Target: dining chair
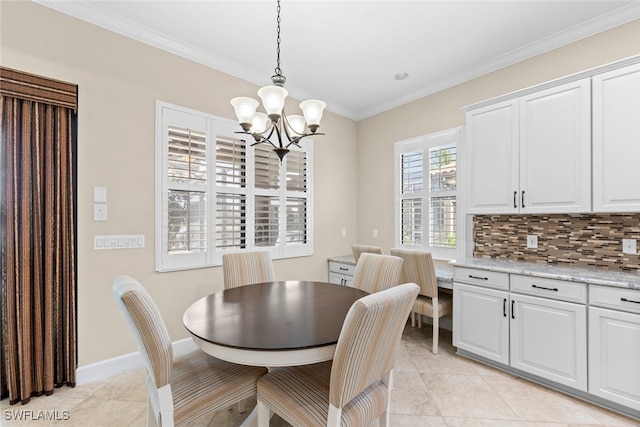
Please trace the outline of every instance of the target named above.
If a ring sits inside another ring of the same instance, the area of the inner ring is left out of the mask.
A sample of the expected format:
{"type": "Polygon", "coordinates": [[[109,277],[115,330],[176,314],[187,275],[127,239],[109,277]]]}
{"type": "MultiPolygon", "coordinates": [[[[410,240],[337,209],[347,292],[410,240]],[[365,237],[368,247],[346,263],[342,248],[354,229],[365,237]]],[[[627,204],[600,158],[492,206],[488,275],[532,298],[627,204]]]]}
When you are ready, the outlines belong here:
{"type": "Polygon", "coordinates": [[[136,280],[128,276],[121,276],[114,280],[112,291],[133,335],[144,362],[147,372],[148,409],[147,418],[148,426],[157,425],[162,427],[186,424],[205,414],[214,412],[231,406],[255,395],[257,379],[267,372],[266,368],[239,365],[213,358],[199,349],[181,357],[174,359],[170,338],[155,302],[145,288],[136,280]]]}
{"type": "Polygon", "coordinates": [[[268,427],[272,410],[293,426],[368,426],[378,418],[380,426],[389,426],[389,415],[394,361],[406,321],[419,290],[417,284],[407,283],[359,299],[351,307],[346,316],[337,344],[333,360],[316,364],[281,368],[270,371],[258,381],[257,407],[259,427],[268,427]]]}
{"type": "Polygon", "coordinates": [[[382,248],[376,246],[357,244],[352,245],[352,250],[354,257],[356,263],[357,263],[362,253],[371,253],[383,255],[383,251],[382,248]]]}
{"type": "Polygon", "coordinates": [[[411,315],[412,319],[412,326],[415,327],[415,314],[418,313],[418,327],[422,328],[422,315],[433,318],[433,335],[432,354],[438,354],[439,328],[439,319],[452,311],[452,295],[445,293],[439,293],[435,268],[431,252],[392,248],[391,253],[396,256],[401,257],[404,261],[402,269],[402,274],[401,283],[412,282],[420,285],[420,292],[414,304],[411,315]]]}
{"type": "Polygon", "coordinates": [[[360,260],[356,265],[353,282],[353,287],[363,290],[369,293],[379,292],[399,284],[401,279],[403,259],[398,257],[389,255],[383,255],[367,253],[362,253],[360,260]]]}
{"type": "Polygon", "coordinates": [[[246,285],[274,281],[273,266],[270,253],[266,251],[255,251],[253,252],[243,252],[224,254],[222,258],[223,262],[224,289],[228,289],[246,285]]]}

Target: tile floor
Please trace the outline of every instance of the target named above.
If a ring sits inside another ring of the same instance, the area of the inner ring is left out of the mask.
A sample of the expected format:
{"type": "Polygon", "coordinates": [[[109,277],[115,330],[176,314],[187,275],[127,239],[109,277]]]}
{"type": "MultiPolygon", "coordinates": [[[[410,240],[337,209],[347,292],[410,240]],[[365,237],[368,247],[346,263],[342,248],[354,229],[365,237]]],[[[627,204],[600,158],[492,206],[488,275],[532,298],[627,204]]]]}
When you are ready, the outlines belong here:
{"type": "MultiPolygon", "coordinates": [[[[622,416],[455,355],[450,332],[442,330],[439,355],[435,356],[431,353],[431,327],[413,328],[407,325],[396,362],[391,419],[391,425],[395,427],[483,427],[488,426],[511,427],[573,427],[602,426],[621,427],[640,426],[640,422],[622,416]]],[[[52,396],[35,398],[27,405],[8,405],[6,399],[0,402],[1,417],[0,426],[40,426],[59,425],[65,427],[146,426],[146,402],[145,373],[141,369],[124,373],[103,381],[86,384],[73,388],[64,387],[56,390],[52,396]],[[54,421],[18,421],[11,419],[11,410],[30,410],[35,414],[41,410],[58,411],[60,419],[67,410],[69,419],[54,421]]],[[[229,427],[239,425],[255,403],[248,404],[246,413],[239,414],[236,407],[200,419],[193,423],[194,427],[229,427]]],[[[271,427],[284,427],[289,425],[275,416],[271,421],[271,427]]]]}

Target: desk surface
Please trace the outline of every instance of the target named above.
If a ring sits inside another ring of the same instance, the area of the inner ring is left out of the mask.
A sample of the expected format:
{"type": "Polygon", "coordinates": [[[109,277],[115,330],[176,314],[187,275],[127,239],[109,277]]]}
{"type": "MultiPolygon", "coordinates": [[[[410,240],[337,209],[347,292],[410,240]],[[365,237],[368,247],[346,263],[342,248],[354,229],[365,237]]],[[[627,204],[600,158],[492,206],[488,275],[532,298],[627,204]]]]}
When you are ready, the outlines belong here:
{"type": "Polygon", "coordinates": [[[296,364],[314,363],[331,356],[347,313],[353,303],[368,293],[354,288],[321,282],[299,281],[279,281],[238,287],[214,293],[195,302],[184,312],[183,321],[188,331],[193,335],[196,342],[203,350],[217,357],[237,363],[277,366],[296,364]],[[307,359],[305,351],[319,348],[324,349],[307,359]]]}

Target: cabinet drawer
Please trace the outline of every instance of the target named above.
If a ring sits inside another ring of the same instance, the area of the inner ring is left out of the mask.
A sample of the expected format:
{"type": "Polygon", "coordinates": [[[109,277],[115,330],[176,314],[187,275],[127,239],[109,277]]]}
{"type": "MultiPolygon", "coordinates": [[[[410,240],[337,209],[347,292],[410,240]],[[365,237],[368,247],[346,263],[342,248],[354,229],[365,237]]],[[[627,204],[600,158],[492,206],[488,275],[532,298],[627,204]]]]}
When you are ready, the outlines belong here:
{"type": "Polygon", "coordinates": [[[591,285],[589,289],[589,304],[592,306],[596,306],[635,313],[640,313],[640,291],[620,288],[609,287],[603,286],[591,285]]]}
{"type": "Polygon", "coordinates": [[[529,276],[517,275],[511,275],[511,291],[523,294],[538,296],[546,298],[571,302],[586,304],[587,300],[587,285],[583,283],[566,281],[529,276]]]}
{"type": "Polygon", "coordinates": [[[333,272],[348,275],[353,276],[355,272],[355,265],[353,265],[342,263],[330,261],[329,264],[329,268],[330,272],[333,272]]]}
{"type": "Polygon", "coordinates": [[[454,281],[464,283],[477,285],[491,288],[507,290],[509,289],[509,274],[507,273],[498,272],[479,269],[455,267],[453,277],[454,281]]]}

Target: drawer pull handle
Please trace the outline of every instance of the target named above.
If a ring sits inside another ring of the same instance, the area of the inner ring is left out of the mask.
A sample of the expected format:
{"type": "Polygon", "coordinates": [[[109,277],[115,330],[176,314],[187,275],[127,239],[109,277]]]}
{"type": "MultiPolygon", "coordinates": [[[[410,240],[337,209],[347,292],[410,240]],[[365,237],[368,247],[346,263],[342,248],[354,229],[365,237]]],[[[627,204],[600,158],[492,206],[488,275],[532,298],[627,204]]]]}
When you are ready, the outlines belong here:
{"type": "Polygon", "coordinates": [[[544,287],[533,284],[532,287],[535,288],[545,290],[553,291],[557,292],[558,290],[558,288],[552,288],[544,287]]]}
{"type": "Polygon", "coordinates": [[[340,267],[338,268],[343,271],[348,271],[349,269],[348,268],[340,267]]]}
{"type": "Polygon", "coordinates": [[[517,191],[514,191],[513,200],[514,208],[517,208],[516,198],[517,196],[517,191]]]}
{"type": "Polygon", "coordinates": [[[622,296],[621,301],[625,302],[629,302],[633,303],[640,304],[640,301],[629,300],[629,299],[623,297],[622,296]]]}
{"type": "Polygon", "coordinates": [[[515,315],[514,306],[515,300],[512,300],[511,303],[511,318],[514,319],[515,319],[515,315]]]}
{"type": "Polygon", "coordinates": [[[506,308],[507,299],[503,299],[503,317],[507,317],[506,308]]]}
{"type": "Polygon", "coordinates": [[[469,278],[483,280],[488,280],[488,277],[482,277],[470,275],[469,274],[469,278]]]}
{"type": "Polygon", "coordinates": [[[522,208],[525,208],[525,202],[524,200],[525,192],[524,190],[522,191],[521,200],[522,208]]]}

